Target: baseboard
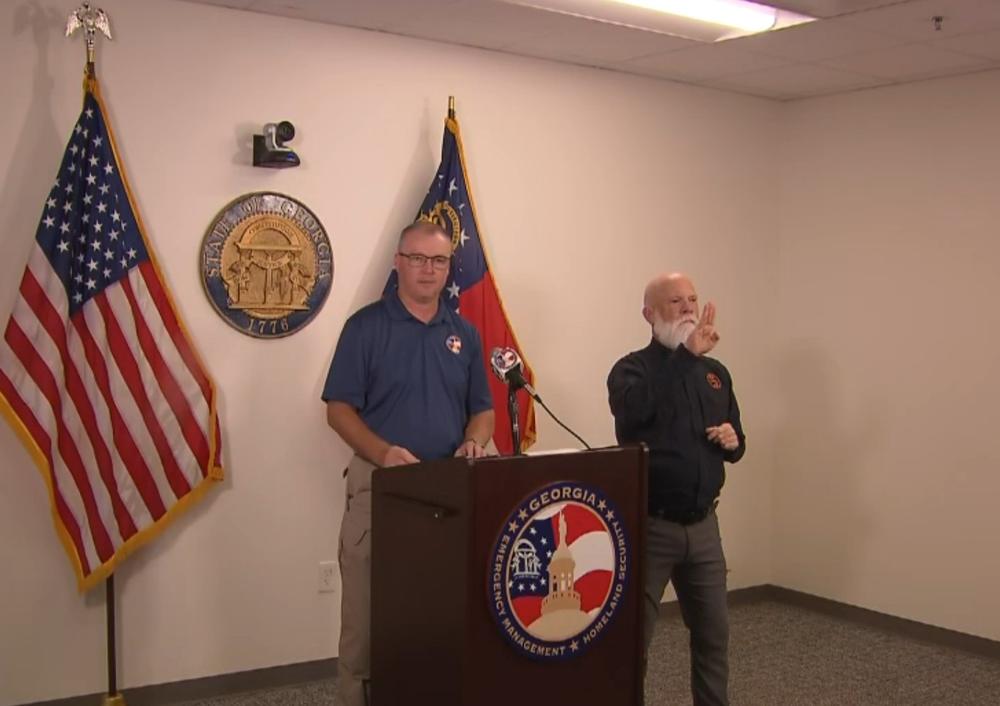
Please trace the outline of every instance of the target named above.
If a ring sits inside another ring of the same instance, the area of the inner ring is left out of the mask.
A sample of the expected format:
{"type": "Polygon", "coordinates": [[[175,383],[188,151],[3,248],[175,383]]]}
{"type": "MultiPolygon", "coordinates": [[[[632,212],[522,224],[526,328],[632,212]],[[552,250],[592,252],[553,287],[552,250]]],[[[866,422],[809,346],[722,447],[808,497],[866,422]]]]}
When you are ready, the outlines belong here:
{"type": "MultiPolygon", "coordinates": [[[[753,604],[765,601],[776,600],[774,591],[775,587],[768,584],[754,586],[728,590],[728,603],[730,607],[753,604]]],[[[679,605],[675,599],[661,604],[660,617],[674,618],[680,615],[679,605]]]]}
{"type": "Polygon", "coordinates": [[[1000,661],[1000,642],[986,638],[899,617],[790,589],[767,584],[764,599],[797,606],[843,620],[897,634],[910,639],[959,650],[1000,661]]]}
{"type": "MultiPolygon", "coordinates": [[[[790,589],[768,584],[729,591],[729,606],[749,605],[769,601],[793,605],[849,622],[898,634],[906,638],[960,650],[1000,661],[1000,642],[890,615],[790,589]]],[[[336,659],[327,659],[128,689],[124,692],[129,706],[167,706],[180,702],[201,700],[259,690],[279,688],[331,678],[336,673],[336,659]]],[[[104,693],[26,704],[21,706],[93,706],[100,703],[104,693]]],[[[679,614],[679,609],[675,601],[662,605],[661,614],[669,616],[679,614]]]]}
{"type": "MultiPolygon", "coordinates": [[[[336,672],[336,658],[279,666],[126,689],[122,691],[128,706],[167,706],[182,702],[204,700],[246,692],[287,687],[332,678],[336,672]]],[[[97,706],[106,694],[100,693],[34,703],[22,706],[97,706]]]]}
{"type": "MultiPolygon", "coordinates": [[[[1000,642],[867,609],[826,598],[770,584],[764,584],[729,591],[728,602],[731,607],[771,601],[799,607],[852,623],[893,633],[906,638],[979,655],[1000,661],[1000,642]]],[[[661,614],[672,617],[680,614],[676,600],[661,605],[661,614]]]]}

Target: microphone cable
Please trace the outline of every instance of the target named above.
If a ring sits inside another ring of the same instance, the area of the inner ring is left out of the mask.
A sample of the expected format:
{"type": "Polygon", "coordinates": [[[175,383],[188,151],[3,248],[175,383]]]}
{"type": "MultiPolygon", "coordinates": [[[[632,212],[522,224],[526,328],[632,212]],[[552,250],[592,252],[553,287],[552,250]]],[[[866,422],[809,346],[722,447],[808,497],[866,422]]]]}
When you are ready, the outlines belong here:
{"type": "Polygon", "coordinates": [[[592,450],[592,447],[581,437],[560,420],[547,406],[542,400],[540,396],[536,393],[533,396],[529,391],[529,395],[543,407],[556,423],[578,440],[588,450],[592,450]]]}
{"type": "Polygon", "coordinates": [[[523,363],[516,349],[509,347],[495,347],[492,351],[490,358],[491,366],[496,377],[506,384],[510,395],[520,389],[524,390],[531,398],[539,403],[556,423],[574,437],[588,450],[592,450],[591,446],[581,437],[564,423],[551,411],[524,376],[523,371],[523,363]]]}

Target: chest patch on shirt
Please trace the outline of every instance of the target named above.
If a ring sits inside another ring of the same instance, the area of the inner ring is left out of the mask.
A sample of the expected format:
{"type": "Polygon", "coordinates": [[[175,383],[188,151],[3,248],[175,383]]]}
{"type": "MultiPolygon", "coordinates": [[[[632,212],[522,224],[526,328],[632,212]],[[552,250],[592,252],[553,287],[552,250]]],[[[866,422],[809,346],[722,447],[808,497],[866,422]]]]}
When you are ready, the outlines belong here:
{"type": "Polygon", "coordinates": [[[446,340],[445,344],[448,349],[449,350],[456,355],[460,353],[462,346],[462,342],[459,336],[454,334],[449,336],[446,340]]]}
{"type": "Polygon", "coordinates": [[[706,374],[706,379],[710,387],[716,390],[721,390],[722,386],[722,383],[719,377],[714,373],[710,372],[706,374]]]}

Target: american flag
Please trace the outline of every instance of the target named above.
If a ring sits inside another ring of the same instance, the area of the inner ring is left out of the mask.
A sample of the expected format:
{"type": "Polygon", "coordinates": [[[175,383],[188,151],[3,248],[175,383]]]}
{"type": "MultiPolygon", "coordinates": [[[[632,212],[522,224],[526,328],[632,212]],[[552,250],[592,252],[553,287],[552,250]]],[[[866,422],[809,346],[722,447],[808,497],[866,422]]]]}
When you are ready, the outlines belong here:
{"type": "MultiPolygon", "coordinates": [[[[517,340],[504,307],[485,252],[464,165],[464,154],[457,120],[449,116],[445,125],[440,165],[420,208],[418,218],[439,223],[453,239],[454,258],[443,296],[446,303],[475,325],[481,335],[485,366],[488,372],[491,367],[489,357],[495,347],[516,349],[523,362],[525,379],[534,386],[534,375],[517,340]]],[[[507,402],[508,394],[506,385],[494,376],[489,374],[495,419],[494,443],[501,454],[513,453],[513,441],[507,402]]],[[[522,388],[517,394],[519,423],[522,451],[528,448],[537,440],[534,401],[522,388]]],[[[397,276],[392,272],[386,288],[395,286],[397,276]]]]}
{"type": "Polygon", "coordinates": [[[532,519],[513,546],[515,552],[508,569],[508,590],[514,611],[523,626],[528,629],[541,615],[542,601],[549,594],[548,576],[549,564],[559,542],[559,516],[563,517],[566,523],[566,544],[574,561],[574,590],[580,594],[580,610],[585,613],[591,613],[601,608],[610,591],[614,568],[614,551],[607,527],[596,513],[583,505],[566,503],[552,505],[532,519]],[[530,557],[537,557],[537,563],[530,557]]]}
{"type": "Polygon", "coordinates": [[[47,198],[16,300],[0,346],[0,407],[27,448],[47,483],[54,523],[75,570],[80,591],[92,587],[112,573],[120,560],[163,528],[222,476],[215,388],[199,360],[161,278],[119,161],[95,79],[87,80],[82,111],[74,127],[56,179],[47,198]]]}

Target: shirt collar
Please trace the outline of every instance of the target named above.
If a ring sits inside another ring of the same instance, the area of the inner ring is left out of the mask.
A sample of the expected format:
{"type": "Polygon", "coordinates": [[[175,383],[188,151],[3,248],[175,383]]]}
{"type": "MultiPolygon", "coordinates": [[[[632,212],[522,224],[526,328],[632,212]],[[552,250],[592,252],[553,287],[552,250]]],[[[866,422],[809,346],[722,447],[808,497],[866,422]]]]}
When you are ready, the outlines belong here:
{"type": "MultiPolygon", "coordinates": [[[[422,324],[424,323],[412,315],[402,302],[399,296],[398,286],[383,295],[382,299],[386,306],[391,318],[401,321],[412,319],[422,324]]],[[[425,324],[431,326],[444,322],[447,315],[447,305],[443,299],[439,299],[437,311],[432,319],[425,324]]]]}
{"type": "Polygon", "coordinates": [[[654,336],[653,336],[650,343],[647,347],[647,349],[655,354],[665,357],[670,356],[675,350],[665,346],[654,336]]]}

